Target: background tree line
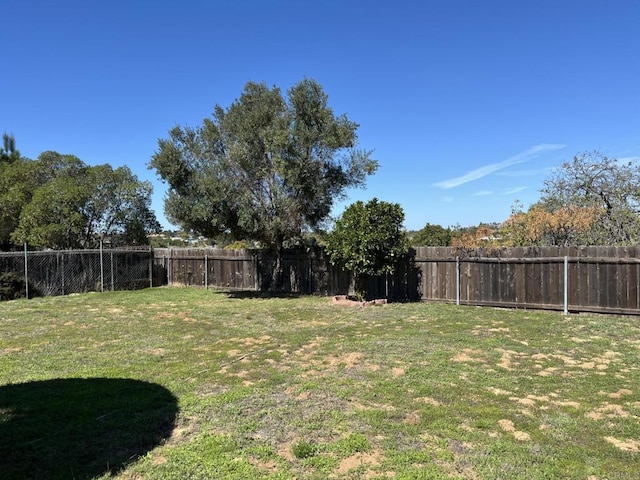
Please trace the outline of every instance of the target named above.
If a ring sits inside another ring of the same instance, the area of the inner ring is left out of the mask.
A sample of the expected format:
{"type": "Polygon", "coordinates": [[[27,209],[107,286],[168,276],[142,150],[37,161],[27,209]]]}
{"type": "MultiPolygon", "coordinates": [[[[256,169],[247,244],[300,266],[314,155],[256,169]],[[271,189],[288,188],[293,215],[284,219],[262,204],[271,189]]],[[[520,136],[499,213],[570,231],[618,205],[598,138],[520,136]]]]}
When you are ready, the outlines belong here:
{"type": "Polygon", "coordinates": [[[640,240],[640,166],[632,161],[622,162],[597,151],[579,153],[570,161],[565,162],[557,168],[545,179],[540,199],[525,211],[521,203],[516,202],[508,219],[500,224],[481,224],[476,227],[444,227],[427,223],[420,231],[407,232],[412,246],[450,246],[469,249],[490,246],[590,246],[603,245],[620,246],[637,244],[640,240]]]}
{"type": "Polygon", "coordinates": [[[33,248],[69,249],[97,247],[102,239],[116,246],[123,245],[148,244],[147,235],[160,230],[160,226],[150,206],[152,189],[151,183],[139,181],[128,167],[112,168],[109,164],[89,166],[73,155],[66,155],[51,151],[44,152],[35,160],[22,157],[16,147],[14,137],[5,134],[0,152],[0,250],[19,249],[26,242],[33,248]]]}
{"type": "MultiPolygon", "coordinates": [[[[279,272],[279,257],[285,247],[303,244],[309,238],[324,242],[327,223],[334,201],[343,198],[347,188],[364,186],[366,177],[379,167],[371,152],[358,147],[357,124],[344,115],[336,115],[328,104],[328,96],[315,80],[303,79],[283,94],[277,86],[247,82],[239,98],[226,108],[216,105],[213,114],[197,127],[173,127],[167,139],[161,139],[149,164],[169,186],[164,210],[170,221],[188,233],[271,249],[275,254],[274,281],[279,272]]],[[[35,248],[67,249],[96,247],[102,239],[116,245],[148,243],[147,235],[161,229],[150,207],[151,184],[139,181],[126,166],[114,169],[109,165],[88,166],[75,156],[49,151],[32,160],[20,156],[12,136],[5,134],[0,152],[0,249],[19,249],[25,241],[35,248]]],[[[525,211],[517,202],[510,217],[501,224],[481,224],[476,227],[445,227],[428,223],[418,232],[405,232],[409,244],[476,248],[482,246],[591,245],[628,245],[640,241],[640,169],[634,162],[623,163],[596,151],[582,153],[557,168],[545,181],[540,200],[525,211]]],[[[369,214],[365,208],[358,216],[369,214]]]]}

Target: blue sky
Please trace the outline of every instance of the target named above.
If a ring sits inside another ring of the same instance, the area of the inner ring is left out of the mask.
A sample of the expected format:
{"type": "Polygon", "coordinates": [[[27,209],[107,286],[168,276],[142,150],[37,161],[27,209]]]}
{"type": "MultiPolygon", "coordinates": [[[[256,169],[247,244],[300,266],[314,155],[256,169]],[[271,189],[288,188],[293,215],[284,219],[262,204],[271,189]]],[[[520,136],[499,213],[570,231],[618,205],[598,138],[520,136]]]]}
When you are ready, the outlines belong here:
{"type": "Polygon", "coordinates": [[[334,111],[359,123],[360,147],[372,149],[381,166],[368,180],[366,190],[348,191],[349,199],[336,205],[334,213],[339,214],[349,202],[374,198],[402,204],[408,229],[419,229],[426,223],[467,226],[506,220],[516,199],[527,206],[539,198],[539,189],[552,168],[586,150],[600,149],[611,157],[640,160],[640,42],[636,33],[640,24],[640,0],[431,0],[390,2],[274,0],[265,1],[143,0],[1,0],[3,65],[1,80],[0,130],[14,134],[21,154],[33,159],[46,149],[76,155],[88,164],[128,165],[140,179],[154,182],[153,207],[162,223],[168,226],[162,212],[165,187],[147,165],[160,139],[175,125],[198,126],[216,105],[229,106],[249,80],[278,86],[284,91],[304,77],[316,79],[324,88],[334,111]]]}

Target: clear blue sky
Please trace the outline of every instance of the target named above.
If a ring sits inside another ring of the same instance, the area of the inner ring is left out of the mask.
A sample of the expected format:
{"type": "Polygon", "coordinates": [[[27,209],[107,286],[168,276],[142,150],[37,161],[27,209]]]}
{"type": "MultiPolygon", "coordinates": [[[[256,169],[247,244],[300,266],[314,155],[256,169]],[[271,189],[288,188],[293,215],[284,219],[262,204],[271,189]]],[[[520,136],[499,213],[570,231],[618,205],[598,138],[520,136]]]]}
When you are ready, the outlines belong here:
{"type": "Polygon", "coordinates": [[[15,134],[18,150],[31,159],[47,149],[76,155],[88,164],[128,165],[139,178],[154,182],[153,207],[162,223],[168,225],[162,213],[165,188],[147,165],[160,139],[176,124],[198,126],[217,104],[228,107],[249,80],[280,86],[283,92],[305,76],[321,83],[336,114],[344,113],[359,124],[360,146],[374,150],[381,167],[362,190],[350,191],[348,200],[336,206],[337,215],[351,202],[375,197],[403,205],[407,229],[419,229],[426,223],[467,226],[506,220],[515,199],[527,206],[539,198],[539,189],[551,168],[585,150],[599,149],[613,157],[640,160],[640,0],[463,0],[327,1],[279,0],[260,1],[72,0],[0,0],[2,61],[0,130],[15,134]]]}

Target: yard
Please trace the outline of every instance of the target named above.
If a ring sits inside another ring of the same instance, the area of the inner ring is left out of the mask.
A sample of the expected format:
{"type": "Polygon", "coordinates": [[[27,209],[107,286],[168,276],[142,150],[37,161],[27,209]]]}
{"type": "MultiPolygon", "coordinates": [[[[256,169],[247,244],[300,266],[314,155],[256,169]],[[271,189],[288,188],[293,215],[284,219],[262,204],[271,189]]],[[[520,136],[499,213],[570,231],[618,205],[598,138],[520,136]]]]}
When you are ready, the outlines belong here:
{"type": "Polygon", "coordinates": [[[306,296],[273,298],[254,293],[223,293],[190,288],[160,288],[129,292],[106,292],[0,303],[0,470],[2,478],[15,478],[222,479],[360,478],[365,479],[637,479],[640,460],[640,320],[636,317],[592,316],[421,303],[393,304],[365,308],[333,305],[328,298],[306,296]]]}

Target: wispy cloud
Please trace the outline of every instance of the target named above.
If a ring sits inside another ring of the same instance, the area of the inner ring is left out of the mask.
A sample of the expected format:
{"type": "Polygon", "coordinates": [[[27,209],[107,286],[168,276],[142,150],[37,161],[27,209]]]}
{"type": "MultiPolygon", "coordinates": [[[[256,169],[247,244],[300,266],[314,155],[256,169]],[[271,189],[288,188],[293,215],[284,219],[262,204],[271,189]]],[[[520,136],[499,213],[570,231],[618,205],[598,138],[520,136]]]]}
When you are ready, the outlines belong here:
{"type": "Polygon", "coordinates": [[[553,167],[546,168],[537,169],[521,170],[509,171],[499,172],[495,174],[499,176],[510,177],[529,177],[536,176],[548,173],[553,170],[553,167]]]}
{"type": "Polygon", "coordinates": [[[529,187],[523,186],[519,187],[516,187],[508,189],[503,192],[503,195],[511,195],[525,190],[529,187]]]}
{"type": "Polygon", "coordinates": [[[566,145],[554,144],[542,144],[530,148],[501,162],[490,164],[471,171],[461,176],[446,180],[433,184],[435,186],[443,189],[447,189],[455,187],[477,180],[493,173],[511,166],[523,163],[528,161],[543,153],[550,151],[558,150],[566,147],[566,145]]]}
{"type": "Polygon", "coordinates": [[[476,196],[488,196],[493,194],[494,192],[489,190],[485,190],[483,191],[479,191],[474,193],[473,195],[476,196]]]}

